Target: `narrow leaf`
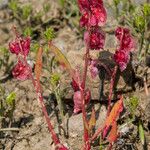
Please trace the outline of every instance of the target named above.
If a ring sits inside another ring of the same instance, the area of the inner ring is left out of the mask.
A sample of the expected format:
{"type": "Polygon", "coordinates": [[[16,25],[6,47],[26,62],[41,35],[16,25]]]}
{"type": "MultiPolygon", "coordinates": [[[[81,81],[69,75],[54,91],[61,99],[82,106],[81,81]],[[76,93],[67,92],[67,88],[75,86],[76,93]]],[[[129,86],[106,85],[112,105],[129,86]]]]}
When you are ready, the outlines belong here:
{"type": "Polygon", "coordinates": [[[117,135],[118,137],[117,132],[117,123],[115,121],[113,124],[110,132],[108,138],[107,138],[110,143],[114,143],[117,139],[117,135]]]}
{"type": "Polygon", "coordinates": [[[145,143],[145,141],[144,130],[141,122],[139,122],[139,137],[142,144],[143,146],[145,143]]]}
{"type": "Polygon", "coordinates": [[[41,46],[38,50],[36,58],[35,71],[34,69],[35,73],[35,75],[38,83],[40,80],[40,78],[42,70],[42,54],[43,50],[41,46]]]}
{"type": "Polygon", "coordinates": [[[121,99],[117,102],[116,103],[113,107],[111,111],[109,116],[108,116],[106,120],[105,125],[109,127],[111,125],[116,121],[123,109],[123,97],[121,97],[121,99]]]}
{"type": "Polygon", "coordinates": [[[116,123],[117,119],[122,111],[123,109],[123,97],[121,97],[121,98],[113,107],[109,115],[106,119],[103,132],[103,138],[105,138],[106,137],[108,132],[110,128],[114,123],[115,121],[116,123]]]}
{"type": "Polygon", "coordinates": [[[62,50],[59,50],[56,46],[51,43],[49,43],[49,47],[51,52],[54,53],[55,56],[57,60],[60,64],[61,65],[66,68],[69,73],[72,78],[73,76],[73,70],[68,60],[65,56],[61,51],[62,50]]]}
{"type": "Polygon", "coordinates": [[[89,130],[91,130],[94,126],[95,128],[96,121],[96,117],[94,107],[92,110],[91,117],[89,121],[89,130]]]}

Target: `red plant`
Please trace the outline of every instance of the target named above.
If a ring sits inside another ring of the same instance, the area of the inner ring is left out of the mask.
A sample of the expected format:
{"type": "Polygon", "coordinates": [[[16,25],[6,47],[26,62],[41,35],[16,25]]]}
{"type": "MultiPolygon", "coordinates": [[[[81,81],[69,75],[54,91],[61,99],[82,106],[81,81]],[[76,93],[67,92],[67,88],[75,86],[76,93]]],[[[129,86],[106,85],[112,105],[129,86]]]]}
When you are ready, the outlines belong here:
{"type": "Polygon", "coordinates": [[[12,73],[14,77],[15,78],[19,80],[25,80],[30,78],[30,73],[32,69],[29,65],[20,60],[19,60],[15,66],[12,71],[12,73]]]}
{"type": "MultiPolygon", "coordinates": [[[[116,51],[113,58],[117,64],[112,72],[106,66],[102,64],[102,65],[110,75],[112,73],[111,77],[110,88],[108,99],[108,111],[106,119],[104,125],[100,128],[92,135],[91,130],[95,125],[96,120],[95,117],[95,111],[93,108],[92,111],[91,117],[88,121],[86,108],[89,103],[91,98],[91,94],[90,90],[86,86],[86,82],[88,67],[91,73],[92,78],[95,78],[99,74],[98,66],[101,62],[97,59],[93,60],[90,56],[90,50],[98,50],[103,49],[105,41],[105,33],[99,28],[106,23],[107,15],[106,11],[103,4],[103,0],[78,0],[78,3],[82,16],[80,20],[80,24],[85,30],[84,39],[86,47],[85,55],[84,60],[83,74],[81,76],[79,71],[73,70],[70,65],[66,58],[53,43],[49,40],[49,47],[59,61],[62,66],[66,67],[72,78],[72,82],[71,84],[74,91],[73,97],[74,103],[74,113],[76,114],[82,112],[83,123],[84,127],[84,143],[83,150],[91,150],[91,142],[101,134],[102,132],[103,138],[107,138],[110,144],[110,147],[112,147],[112,143],[115,142],[118,136],[117,131],[117,120],[120,114],[123,110],[123,97],[121,96],[120,100],[115,103],[113,107],[111,107],[111,101],[113,93],[114,83],[117,70],[119,65],[120,70],[123,71],[125,70],[130,60],[130,52],[135,48],[134,40],[130,33],[129,29],[120,27],[117,28],[115,34],[117,39],[119,43],[116,51]]],[[[43,50],[40,47],[37,56],[35,70],[35,78],[33,77],[32,70],[30,66],[27,62],[26,58],[29,53],[30,47],[30,37],[24,38],[17,35],[16,40],[9,43],[10,52],[17,55],[18,61],[12,71],[13,76],[17,79],[22,80],[31,79],[35,89],[45,117],[50,132],[53,140],[58,150],[68,150],[65,146],[61,144],[59,139],[54,131],[53,127],[51,123],[45,106],[43,100],[42,92],[40,82],[40,77],[42,69],[42,54],[43,50]]]]}
{"type": "Polygon", "coordinates": [[[117,39],[118,39],[119,43],[119,48],[118,46],[117,50],[114,55],[114,59],[116,63],[117,64],[118,64],[121,71],[124,71],[126,69],[128,62],[129,64],[130,58],[130,54],[135,47],[135,42],[131,34],[130,35],[130,30],[126,28],[120,27],[119,26],[116,30],[115,34],[117,39]]]}
{"type": "Polygon", "coordinates": [[[90,31],[86,31],[84,34],[84,39],[87,46],[88,44],[89,49],[94,50],[96,50],[103,49],[105,41],[105,36],[104,32],[97,27],[94,27],[93,29],[92,27],[90,31]]]}
{"type": "MultiPolygon", "coordinates": [[[[42,57],[41,59],[42,54],[42,50],[40,47],[37,56],[36,66],[35,67],[35,71],[36,79],[34,79],[32,72],[32,70],[30,66],[27,62],[26,56],[29,54],[30,46],[30,39],[29,37],[25,38],[18,36],[18,34],[16,34],[16,38],[15,41],[9,43],[9,48],[11,53],[15,53],[18,57],[18,61],[14,68],[13,67],[12,73],[15,78],[21,80],[31,79],[35,89],[37,95],[42,109],[44,115],[48,126],[49,131],[51,134],[53,140],[56,146],[56,149],[59,150],[69,150],[64,145],[60,143],[60,141],[55,132],[52,125],[46,109],[43,99],[40,83],[40,76],[42,68],[42,57]]],[[[17,33],[16,30],[15,29],[15,33],[17,33]]]]}
{"type": "Polygon", "coordinates": [[[80,26],[83,27],[99,26],[103,26],[104,25],[106,21],[107,15],[105,8],[103,6],[103,1],[101,0],[78,0],[79,7],[80,11],[82,14],[82,16],[80,20],[80,26]]]}
{"type": "Polygon", "coordinates": [[[15,53],[16,55],[21,54],[25,56],[27,56],[29,52],[30,48],[30,37],[27,37],[25,38],[20,37],[18,38],[14,41],[9,43],[9,48],[11,53],[15,53]]]}

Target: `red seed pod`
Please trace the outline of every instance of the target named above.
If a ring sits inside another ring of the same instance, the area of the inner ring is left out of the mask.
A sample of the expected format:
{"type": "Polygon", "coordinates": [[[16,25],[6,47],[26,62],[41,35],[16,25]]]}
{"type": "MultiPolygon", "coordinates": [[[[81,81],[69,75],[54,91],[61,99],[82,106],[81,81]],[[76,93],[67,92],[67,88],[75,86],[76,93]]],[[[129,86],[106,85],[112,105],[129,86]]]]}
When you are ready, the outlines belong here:
{"type": "Polygon", "coordinates": [[[103,1],[101,0],[78,0],[78,4],[80,9],[80,11],[82,14],[82,16],[80,20],[80,26],[83,27],[99,26],[103,26],[106,23],[107,15],[106,11],[103,5],[103,1]]]}
{"type": "MultiPolygon", "coordinates": [[[[73,99],[74,101],[74,112],[75,114],[80,112],[81,110],[82,112],[82,102],[81,91],[77,91],[75,92],[74,93],[73,99]]],[[[88,88],[85,92],[85,104],[88,104],[90,100],[91,96],[91,93],[89,89],[88,88]]]]}
{"type": "Polygon", "coordinates": [[[117,50],[114,55],[114,58],[115,62],[119,65],[120,70],[123,71],[126,69],[128,62],[129,64],[130,57],[130,53],[123,50],[117,50]]]}
{"type": "Polygon", "coordinates": [[[19,38],[14,41],[9,43],[9,46],[10,52],[16,54],[16,55],[21,54],[25,56],[27,56],[29,52],[30,48],[30,38],[28,37],[24,38],[19,38]]]}
{"type": "Polygon", "coordinates": [[[29,78],[30,76],[31,70],[32,70],[30,66],[25,64],[21,61],[18,61],[18,62],[14,67],[12,71],[12,73],[14,77],[15,78],[19,80],[25,80],[29,78]]]}
{"type": "Polygon", "coordinates": [[[87,31],[85,32],[84,37],[84,39],[87,46],[88,44],[88,47],[92,50],[98,50],[103,49],[105,41],[105,35],[103,31],[96,27],[97,28],[93,28],[90,33],[87,31]]]}
{"type": "Polygon", "coordinates": [[[131,34],[130,35],[130,30],[126,28],[120,27],[118,27],[115,32],[115,36],[116,36],[120,43],[120,49],[123,50],[128,51],[132,51],[135,47],[135,42],[131,34]]]}

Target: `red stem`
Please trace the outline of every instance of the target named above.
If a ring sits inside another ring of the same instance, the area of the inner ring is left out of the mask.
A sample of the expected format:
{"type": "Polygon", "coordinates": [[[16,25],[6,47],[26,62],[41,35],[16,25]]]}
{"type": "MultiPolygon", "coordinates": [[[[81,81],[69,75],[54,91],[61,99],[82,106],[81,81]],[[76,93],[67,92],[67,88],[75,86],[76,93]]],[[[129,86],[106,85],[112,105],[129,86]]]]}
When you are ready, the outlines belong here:
{"type": "Polygon", "coordinates": [[[46,107],[44,103],[42,94],[41,93],[41,89],[40,91],[41,87],[40,89],[39,84],[38,82],[36,86],[36,82],[31,73],[31,79],[35,89],[37,95],[39,99],[40,104],[42,108],[43,113],[47,123],[50,134],[51,133],[53,141],[54,141],[55,145],[61,144],[60,143],[60,141],[56,134],[50,121],[50,119],[47,112],[46,107]]]}
{"type": "Polygon", "coordinates": [[[83,78],[82,83],[81,87],[82,86],[80,90],[81,91],[82,101],[82,115],[84,127],[84,144],[85,142],[84,146],[84,150],[90,150],[91,148],[89,138],[89,133],[87,128],[88,126],[88,122],[86,118],[86,114],[85,103],[85,85],[87,76],[87,72],[89,59],[89,48],[86,48],[85,61],[84,67],[83,78]]]}
{"type": "Polygon", "coordinates": [[[107,117],[109,115],[111,108],[111,100],[112,98],[114,85],[116,74],[118,67],[119,66],[115,66],[111,79],[110,83],[110,87],[108,100],[108,104],[107,117]]]}
{"type": "MultiPolygon", "coordinates": [[[[108,106],[107,115],[108,117],[111,109],[111,102],[113,91],[114,85],[116,74],[118,67],[119,66],[115,66],[112,76],[110,86],[110,88],[108,100],[108,106]]],[[[97,137],[102,131],[104,127],[103,125],[103,127],[99,127],[98,129],[92,137],[91,140],[92,142],[96,137],[97,139],[97,137]]]]}
{"type": "Polygon", "coordinates": [[[34,78],[32,74],[32,70],[30,76],[35,89],[37,95],[41,106],[42,108],[43,113],[47,123],[49,132],[51,133],[51,136],[55,144],[57,150],[58,148],[58,150],[62,148],[65,150],[68,150],[68,148],[67,148],[62,144],[61,144],[59,139],[53,128],[53,126],[48,115],[46,107],[44,103],[44,102],[40,86],[40,84],[38,81],[36,85],[36,80],[34,78]]]}
{"type": "Polygon", "coordinates": [[[96,139],[98,135],[102,132],[103,128],[104,127],[99,127],[98,129],[92,137],[91,140],[92,141],[96,139]]]}

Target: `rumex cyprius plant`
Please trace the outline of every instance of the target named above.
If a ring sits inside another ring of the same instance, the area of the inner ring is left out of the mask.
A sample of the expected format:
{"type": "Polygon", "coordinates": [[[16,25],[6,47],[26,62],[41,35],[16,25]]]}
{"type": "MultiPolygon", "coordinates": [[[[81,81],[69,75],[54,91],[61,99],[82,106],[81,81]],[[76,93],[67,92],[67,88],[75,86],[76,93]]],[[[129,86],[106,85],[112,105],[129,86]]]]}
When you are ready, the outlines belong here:
{"type": "Polygon", "coordinates": [[[59,139],[54,130],[49,117],[43,100],[42,91],[40,83],[40,77],[42,69],[42,48],[40,47],[38,51],[37,56],[35,68],[35,78],[33,75],[32,69],[30,65],[29,65],[27,61],[27,57],[29,53],[30,49],[30,41],[31,43],[30,37],[22,37],[17,33],[15,28],[14,28],[16,35],[16,39],[13,41],[9,43],[9,48],[11,53],[15,54],[17,58],[17,63],[14,67],[12,71],[12,73],[14,77],[15,78],[22,81],[25,80],[29,79],[32,80],[33,85],[35,89],[38,99],[42,109],[44,115],[48,126],[49,132],[50,132],[55,145],[57,150],[67,150],[67,148],[62,144],[61,144],[59,139]]]}
{"type": "MultiPolygon", "coordinates": [[[[103,66],[106,71],[111,77],[110,88],[108,99],[108,111],[106,119],[103,125],[99,128],[93,134],[91,131],[92,127],[95,126],[95,112],[94,108],[92,109],[91,118],[87,120],[87,105],[90,103],[91,95],[90,87],[86,87],[86,81],[88,69],[90,71],[92,78],[96,77],[99,72],[99,65],[102,65],[98,59],[92,59],[90,55],[94,50],[99,51],[104,50],[105,38],[105,34],[101,27],[105,25],[107,17],[107,13],[102,0],[78,0],[79,9],[81,14],[80,25],[85,31],[84,33],[85,51],[83,71],[82,73],[77,69],[73,69],[64,55],[60,51],[53,43],[51,39],[51,35],[47,32],[46,36],[48,40],[49,49],[54,53],[56,58],[62,66],[66,67],[67,71],[69,72],[72,79],[72,87],[74,91],[73,95],[74,107],[74,114],[82,112],[84,130],[83,141],[84,139],[83,150],[90,150],[92,142],[101,134],[103,139],[107,139],[110,144],[109,148],[111,148],[113,144],[117,139],[118,135],[117,126],[117,120],[120,114],[123,110],[123,97],[119,95],[119,100],[112,107],[111,102],[113,93],[114,83],[115,78],[117,69],[120,69],[120,71],[124,71],[129,63],[130,58],[130,54],[134,46],[134,41],[132,36],[127,28],[119,27],[116,30],[116,37],[119,43],[114,54],[113,58],[117,65],[112,69],[107,66],[103,64],[103,66]]],[[[21,80],[31,79],[35,88],[40,103],[45,117],[48,125],[49,130],[52,136],[52,138],[58,150],[68,150],[65,146],[61,144],[59,139],[53,129],[53,127],[49,119],[46,108],[43,101],[42,91],[40,83],[40,76],[42,68],[42,54],[43,50],[40,46],[37,56],[35,68],[35,78],[33,75],[31,66],[27,63],[27,57],[29,53],[31,41],[29,37],[24,38],[16,33],[16,39],[9,44],[10,50],[12,53],[16,54],[17,58],[17,63],[13,69],[12,73],[15,78],[21,80]]]]}

